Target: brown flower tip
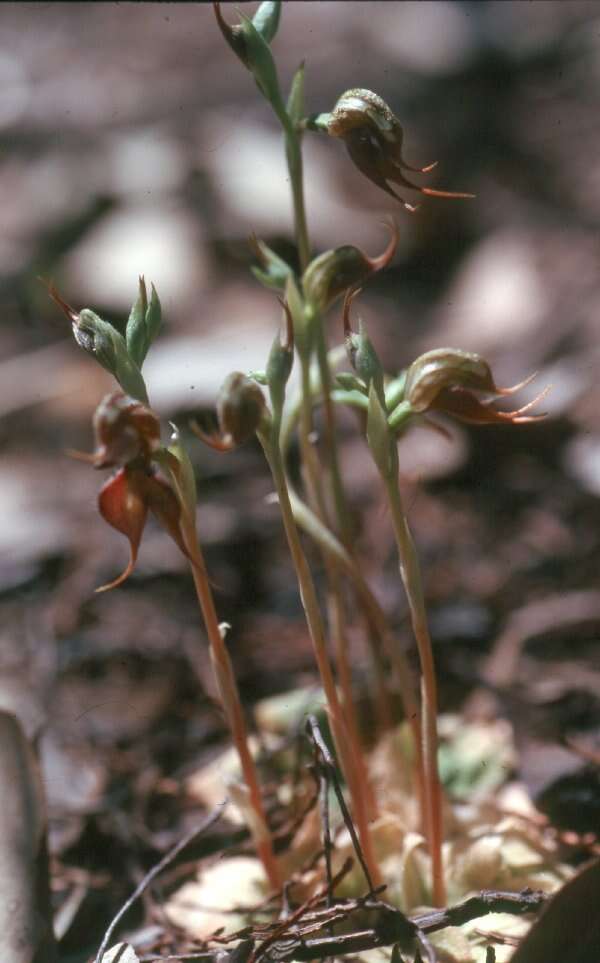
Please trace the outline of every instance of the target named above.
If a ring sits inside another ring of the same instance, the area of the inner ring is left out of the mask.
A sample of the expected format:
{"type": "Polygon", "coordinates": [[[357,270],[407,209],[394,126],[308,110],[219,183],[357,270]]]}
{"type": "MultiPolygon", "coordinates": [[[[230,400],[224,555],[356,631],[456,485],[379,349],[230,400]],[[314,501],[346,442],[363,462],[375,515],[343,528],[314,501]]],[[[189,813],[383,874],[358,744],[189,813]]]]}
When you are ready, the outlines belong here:
{"type": "Polygon", "coordinates": [[[219,2],[213,2],[213,7],[217,23],[226,42],[246,67],[250,68],[246,45],[240,25],[230,26],[223,17],[219,2]]]}
{"type": "Polygon", "coordinates": [[[540,392],[532,401],[518,409],[506,412],[493,408],[491,402],[483,402],[469,391],[459,387],[451,387],[442,389],[431,406],[431,410],[438,410],[457,419],[466,423],[479,425],[498,424],[522,424],[536,422],[544,419],[546,414],[527,414],[531,409],[543,399],[549,390],[549,386],[540,392]]]}
{"type": "Polygon", "coordinates": [[[330,135],[342,139],[355,166],[371,181],[401,202],[408,211],[414,212],[418,207],[407,202],[395,192],[392,184],[418,191],[425,195],[443,198],[473,198],[474,194],[421,187],[407,178],[405,172],[425,174],[433,170],[437,162],[418,168],[412,167],[402,158],[403,131],[402,126],[382,97],[369,90],[356,88],[347,91],[340,97],[327,121],[327,130],[330,135]]]}
{"type": "Polygon", "coordinates": [[[79,319],[79,313],[61,297],[53,281],[47,281],[43,278],[39,276],[38,280],[46,287],[51,298],[60,308],[71,323],[76,324],[79,319]]]}

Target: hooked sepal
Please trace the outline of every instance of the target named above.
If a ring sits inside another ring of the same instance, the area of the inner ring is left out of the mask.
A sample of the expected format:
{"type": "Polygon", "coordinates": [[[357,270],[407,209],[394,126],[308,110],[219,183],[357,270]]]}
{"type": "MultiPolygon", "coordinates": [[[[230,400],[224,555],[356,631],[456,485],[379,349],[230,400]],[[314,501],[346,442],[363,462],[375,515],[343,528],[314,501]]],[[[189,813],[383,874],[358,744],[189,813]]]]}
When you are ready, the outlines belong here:
{"type": "Polygon", "coordinates": [[[347,290],[361,285],[376,272],[388,266],[395,253],[398,241],[398,229],[392,221],[390,241],[381,255],[372,258],[354,246],[346,245],[325,252],[313,260],[308,266],[303,275],[302,284],[306,300],[318,310],[324,311],[342,294],[347,290]]]}

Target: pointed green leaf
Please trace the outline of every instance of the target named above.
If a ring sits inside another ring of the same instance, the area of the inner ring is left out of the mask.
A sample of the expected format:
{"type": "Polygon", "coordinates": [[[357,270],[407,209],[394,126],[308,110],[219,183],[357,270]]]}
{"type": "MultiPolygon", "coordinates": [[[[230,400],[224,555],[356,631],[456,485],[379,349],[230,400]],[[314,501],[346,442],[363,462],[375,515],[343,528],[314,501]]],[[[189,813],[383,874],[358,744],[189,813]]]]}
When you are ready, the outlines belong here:
{"type": "Polygon", "coordinates": [[[130,357],[141,368],[148,347],[147,340],[145,319],[147,308],[147,293],[144,278],[139,277],[139,291],[138,296],[131,309],[126,327],[126,344],[130,357]]]}
{"type": "Polygon", "coordinates": [[[145,319],[147,334],[148,345],[146,351],[156,338],[160,330],[162,322],[162,307],[154,284],[151,284],[151,295],[150,302],[146,310],[145,319]]]}
{"type": "Polygon", "coordinates": [[[387,422],[387,418],[374,383],[370,382],[369,391],[367,422],[367,440],[375,462],[383,477],[389,478],[391,474],[392,464],[391,454],[390,435],[387,422]]]}
{"type": "Polygon", "coordinates": [[[146,285],[144,278],[140,276],[139,283],[139,295],[131,309],[126,328],[126,344],[130,357],[140,369],[150,347],[159,332],[161,324],[161,306],[154,284],[152,288],[150,303],[148,305],[146,285]]]}
{"type": "Polygon", "coordinates": [[[252,22],[257,31],[268,45],[275,37],[279,24],[281,12],[281,0],[265,0],[260,5],[252,19],[252,22]]]}
{"type": "Polygon", "coordinates": [[[281,290],[285,287],[287,279],[293,273],[292,268],[263,241],[253,236],[251,240],[251,246],[260,263],[260,267],[253,266],[251,270],[255,277],[267,288],[281,290]]]}

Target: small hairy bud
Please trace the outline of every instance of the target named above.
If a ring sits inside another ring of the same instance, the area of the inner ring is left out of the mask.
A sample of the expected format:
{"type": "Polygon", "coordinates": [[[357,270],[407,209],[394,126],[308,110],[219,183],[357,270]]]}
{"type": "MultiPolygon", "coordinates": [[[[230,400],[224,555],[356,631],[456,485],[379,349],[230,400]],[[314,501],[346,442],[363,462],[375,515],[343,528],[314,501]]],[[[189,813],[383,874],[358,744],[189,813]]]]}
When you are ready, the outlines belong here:
{"type": "Polygon", "coordinates": [[[240,444],[250,439],[255,433],[261,422],[266,408],[264,396],[258,384],[240,372],[233,372],[226,379],[219,393],[217,404],[217,411],[219,424],[224,440],[229,440],[235,444],[240,444]]]}

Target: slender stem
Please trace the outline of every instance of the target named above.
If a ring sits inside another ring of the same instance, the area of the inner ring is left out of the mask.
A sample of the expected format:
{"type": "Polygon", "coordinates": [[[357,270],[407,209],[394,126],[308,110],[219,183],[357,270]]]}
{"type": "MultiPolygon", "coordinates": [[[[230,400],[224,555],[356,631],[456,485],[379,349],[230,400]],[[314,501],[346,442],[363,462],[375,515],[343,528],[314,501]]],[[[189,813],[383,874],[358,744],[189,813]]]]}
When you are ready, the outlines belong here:
{"type": "MultiPolygon", "coordinates": [[[[380,644],[389,642],[390,634],[386,618],[380,608],[377,617],[373,618],[373,601],[377,607],[376,599],[368,598],[370,591],[360,571],[360,566],[354,550],[351,517],[341,477],[332,396],[331,365],[347,353],[344,345],[327,352],[321,317],[314,316],[313,321],[317,338],[317,367],[311,372],[308,365],[302,365],[302,389],[284,415],[282,430],[282,449],[285,453],[289,446],[293,426],[300,420],[300,426],[306,417],[304,410],[309,405],[313,407],[318,397],[324,404],[327,447],[331,457],[330,465],[335,513],[342,546],[334,535],[334,552],[329,545],[325,550],[353,581],[357,599],[366,619],[367,638],[374,670],[376,714],[382,731],[386,731],[393,725],[393,711],[389,692],[386,683],[380,644]],[[338,548],[349,557],[342,560],[338,548]],[[362,580],[362,586],[356,583],[357,578],[362,580]],[[351,562],[353,571],[347,569],[351,562]],[[306,400],[310,393],[310,401],[306,400]]],[[[411,686],[408,682],[409,672],[402,655],[393,642],[391,660],[396,670],[406,716],[412,722],[418,755],[420,743],[420,728],[411,686]]],[[[305,506],[291,489],[291,497],[295,515],[297,505],[299,510],[298,522],[324,550],[323,540],[318,536],[324,532],[331,533],[321,510],[319,518],[308,508],[309,516],[303,511],[305,506]],[[308,527],[305,523],[310,516],[308,527]]]]}
{"type": "MultiPolygon", "coordinates": [[[[338,561],[319,546],[325,569],[327,585],[327,597],[330,634],[333,640],[345,718],[360,786],[365,790],[370,817],[375,818],[377,814],[377,806],[364,755],[352,689],[352,677],[348,657],[348,643],[345,627],[342,581],[338,561]]],[[[308,496],[319,518],[327,525],[327,509],[322,488],[322,475],[316,452],[310,440],[313,426],[313,411],[310,380],[310,364],[307,356],[300,356],[301,368],[302,394],[300,417],[300,443],[306,478],[306,485],[308,496]]]]}
{"type": "Polygon", "coordinates": [[[445,902],[445,890],[442,857],[443,823],[442,800],[437,758],[437,688],[433,656],[417,554],[402,504],[397,476],[394,472],[384,479],[391,510],[392,521],[400,562],[400,572],[407,596],[414,633],[418,649],[422,675],[422,749],[425,780],[424,785],[427,833],[432,863],[432,885],[434,902],[441,907],[445,902]]]}
{"type": "Polygon", "coordinates": [[[346,497],[342,481],[337,440],[334,407],[331,395],[332,389],[332,380],[325,337],[323,322],[321,318],[315,319],[317,360],[322,389],[323,406],[325,417],[325,432],[332,483],[332,487],[337,523],[342,541],[347,548],[352,544],[353,531],[346,497]]]}
{"type": "MultiPolygon", "coordinates": [[[[325,418],[325,433],[337,527],[343,544],[351,555],[355,556],[352,518],[342,480],[336,429],[335,411],[332,396],[333,385],[323,322],[319,317],[316,321],[316,343],[317,361],[322,390],[323,407],[325,418]]],[[[365,617],[367,639],[374,671],[376,715],[382,725],[383,731],[387,731],[392,725],[393,716],[390,698],[382,668],[382,659],[373,625],[367,609],[362,608],[365,617]]],[[[358,601],[362,606],[362,601],[359,595],[358,601]]]]}
{"type": "Polygon", "coordinates": [[[291,487],[289,493],[295,519],[302,529],[321,547],[324,552],[333,557],[352,582],[371,623],[385,646],[389,658],[395,672],[405,715],[412,728],[417,754],[420,752],[421,738],[421,730],[413,674],[402,649],[391,631],[384,612],[362,573],[356,561],[339,540],[308,507],[291,487]]]}
{"type": "Polygon", "coordinates": [[[259,431],[259,437],[272,473],[288,544],[297,576],[301,598],[322,683],[328,705],[332,730],[344,774],[350,791],[356,823],[365,858],[375,885],[380,885],[381,877],[375,858],[369,824],[365,795],[358,779],[347,726],[327,654],[324,628],[313,581],[294,520],[279,443],[279,425],[275,425],[271,437],[267,431],[259,431]]]}
{"type": "Polygon", "coordinates": [[[209,640],[211,659],[218,687],[234,744],[238,753],[243,776],[249,795],[253,816],[249,827],[271,888],[277,892],[281,887],[282,881],[274,852],[263,805],[255,763],[248,746],[248,737],[239,694],[230,657],[224,642],[207,573],[204,559],[193,520],[185,519],[182,525],[186,544],[193,559],[191,570],[198,600],[209,640]]]}
{"type": "Polygon", "coordinates": [[[284,116],[280,116],[280,120],[284,129],[285,137],[286,155],[291,187],[294,213],[295,231],[301,273],[303,273],[310,261],[310,247],[304,197],[303,162],[300,137],[286,112],[284,116]]]}

